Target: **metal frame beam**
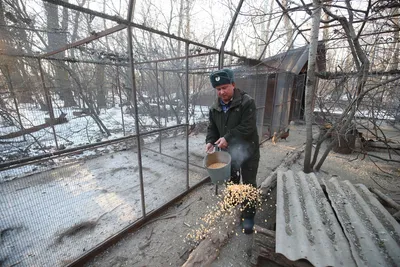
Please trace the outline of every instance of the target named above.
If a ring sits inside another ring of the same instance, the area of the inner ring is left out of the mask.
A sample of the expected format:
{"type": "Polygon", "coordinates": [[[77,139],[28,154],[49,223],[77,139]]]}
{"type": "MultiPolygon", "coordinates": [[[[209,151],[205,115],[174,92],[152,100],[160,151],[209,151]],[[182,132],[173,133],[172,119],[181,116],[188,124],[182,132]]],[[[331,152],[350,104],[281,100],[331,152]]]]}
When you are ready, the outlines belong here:
{"type": "MultiPolygon", "coordinates": [[[[134,135],[130,135],[110,140],[100,142],[81,146],[80,147],[70,148],[49,153],[45,153],[41,155],[10,161],[4,163],[0,163],[0,172],[6,170],[24,166],[29,164],[33,164],[60,157],[65,156],[76,154],[92,148],[97,148],[130,140],[131,139],[136,138],[136,134],[134,135]]],[[[171,126],[163,128],[142,133],[141,132],[141,136],[151,135],[159,132],[168,131],[177,128],[186,127],[186,124],[180,124],[178,125],[171,126]]]]}
{"type": "MultiPolygon", "coordinates": [[[[9,54],[0,52],[0,55],[3,55],[13,57],[21,57],[25,58],[42,59],[56,61],[64,61],[72,63],[82,63],[97,64],[101,65],[118,66],[129,66],[129,63],[116,63],[103,61],[85,60],[80,60],[72,58],[63,57],[63,58],[48,57],[44,58],[42,55],[22,54],[9,54]]],[[[166,59],[161,59],[149,61],[135,62],[135,65],[148,64],[152,63],[165,62],[176,60],[182,60],[186,58],[185,56],[181,57],[177,57],[166,59]]],[[[192,58],[214,55],[218,55],[218,52],[210,52],[208,53],[203,53],[194,55],[190,55],[187,57],[192,58]]]]}
{"type": "Polygon", "coordinates": [[[144,188],[144,181],[143,177],[141,145],[140,138],[141,136],[139,126],[138,104],[137,97],[137,92],[135,74],[134,58],[133,55],[132,26],[127,26],[128,44],[128,53],[129,57],[130,75],[132,89],[133,103],[135,118],[135,126],[136,136],[138,155],[137,157],[139,169],[139,173],[140,189],[141,195],[142,217],[146,217],[145,203],[144,188]]]}
{"type": "MultiPolygon", "coordinates": [[[[219,49],[194,41],[187,39],[171,34],[142,25],[129,21],[120,17],[116,16],[109,15],[101,12],[96,11],[76,5],[60,0],[42,0],[45,2],[51,3],[56,5],[65,7],[73,10],[92,15],[113,21],[121,24],[150,32],[173,39],[183,42],[187,42],[194,45],[205,48],[210,50],[219,52],[219,49]]],[[[235,53],[231,51],[224,51],[224,53],[241,58],[246,58],[235,53]]]]}
{"type": "Polygon", "coordinates": [[[108,35],[119,31],[126,28],[128,26],[124,25],[121,24],[105,30],[101,32],[93,34],[93,35],[83,39],[67,45],[63,47],[47,53],[41,55],[42,58],[51,56],[72,48],[85,44],[92,42],[92,41],[108,35]]]}
{"type": "Polygon", "coordinates": [[[233,28],[241,8],[244,1],[245,0],[241,0],[238,5],[227,32],[219,50],[219,59],[218,64],[219,68],[222,68],[223,66],[224,52],[225,45],[228,39],[233,28]]]}
{"type": "Polygon", "coordinates": [[[293,20],[289,15],[287,9],[281,4],[279,0],[276,0],[277,4],[279,5],[283,12],[283,14],[287,16],[291,22],[300,33],[303,38],[304,38],[308,45],[310,42],[308,40],[303,34],[300,30],[296,23],[293,20]]]}

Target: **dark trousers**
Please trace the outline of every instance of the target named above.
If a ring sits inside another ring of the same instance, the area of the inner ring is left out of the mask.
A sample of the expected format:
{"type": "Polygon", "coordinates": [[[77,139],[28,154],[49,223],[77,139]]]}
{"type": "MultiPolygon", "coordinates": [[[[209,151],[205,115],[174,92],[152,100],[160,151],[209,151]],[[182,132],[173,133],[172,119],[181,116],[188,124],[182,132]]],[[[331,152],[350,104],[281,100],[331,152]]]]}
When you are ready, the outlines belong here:
{"type": "MultiPolygon", "coordinates": [[[[249,184],[256,188],[257,188],[257,183],[256,179],[259,163],[260,156],[259,149],[256,149],[252,155],[247,159],[243,161],[234,157],[234,153],[231,153],[232,158],[231,167],[231,177],[230,181],[236,184],[240,184],[240,178],[242,178],[242,184],[249,184]]],[[[245,207],[242,213],[242,218],[254,218],[256,211],[256,203],[249,203],[245,201],[243,204],[245,207]]]]}

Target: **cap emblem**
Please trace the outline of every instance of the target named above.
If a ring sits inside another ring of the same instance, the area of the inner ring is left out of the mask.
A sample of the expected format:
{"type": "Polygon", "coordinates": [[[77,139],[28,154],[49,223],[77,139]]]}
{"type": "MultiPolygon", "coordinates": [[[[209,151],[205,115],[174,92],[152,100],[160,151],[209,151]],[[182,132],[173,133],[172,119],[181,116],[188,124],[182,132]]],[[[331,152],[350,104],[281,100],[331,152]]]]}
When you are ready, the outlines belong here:
{"type": "Polygon", "coordinates": [[[216,82],[220,81],[220,77],[218,75],[216,78],[215,76],[215,81],[218,81],[216,82]]]}

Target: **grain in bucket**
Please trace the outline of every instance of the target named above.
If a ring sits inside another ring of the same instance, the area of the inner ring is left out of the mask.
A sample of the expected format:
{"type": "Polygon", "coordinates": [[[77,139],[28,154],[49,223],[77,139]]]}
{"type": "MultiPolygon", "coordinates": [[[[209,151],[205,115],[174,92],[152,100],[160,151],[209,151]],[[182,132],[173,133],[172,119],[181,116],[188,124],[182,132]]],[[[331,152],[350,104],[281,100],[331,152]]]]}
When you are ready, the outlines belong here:
{"type": "Polygon", "coordinates": [[[231,157],[229,153],[224,151],[216,151],[214,152],[206,155],[204,159],[204,165],[206,168],[213,184],[222,184],[228,181],[230,177],[231,173],[231,157]]]}

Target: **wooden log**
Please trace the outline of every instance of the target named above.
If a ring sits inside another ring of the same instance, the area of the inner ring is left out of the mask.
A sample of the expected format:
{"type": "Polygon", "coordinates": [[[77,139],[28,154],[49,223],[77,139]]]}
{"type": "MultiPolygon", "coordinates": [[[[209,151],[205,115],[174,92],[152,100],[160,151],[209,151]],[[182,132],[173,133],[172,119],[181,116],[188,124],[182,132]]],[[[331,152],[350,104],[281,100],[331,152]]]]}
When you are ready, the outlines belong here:
{"type": "Polygon", "coordinates": [[[280,169],[278,168],[273,172],[262,182],[260,186],[261,194],[264,196],[266,196],[269,190],[273,189],[276,187],[277,183],[277,171],[280,169]]]}
{"type": "Polygon", "coordinates": [[[400,211],[397,212],[392,215],[396,220],[396,221],[400,222],[400,211]]]}
{"type": "Polygon", "coordinates": [[[84,116],[92,114],[91,113],[90,109],[87,108],[83,108],[85,109],[81,109],[80,111],[73,111],[72,115],[73,114],[75,116],[79,117],[84,116]]]}
{"type": "Polygon", "coordinates": [[[389,206],[397,210],[398,211],[400,211],[400,204],[397,203],[389,197],[385,195],[377,189],[375,188],[370,187],[369,190],[375,194],[389,206]]]}
{"type": "Polygon", "coordinates": [[[387,150],[388,148],[394,150],[400,150],[400,144],[394,143],[393,141],[389,140],[385,143],[384,141],[377,141],[367,140],[369,141],[365,141],[363,145],[366,149],[366,150],[370,150],[383,149],[387,150]]]}
{"type": "Polygon", "coordinates": [[[251,262],[254,266],[258,265],[261,258],[267,259],[274,262],[279,265],[287,267],[310,267],[314,266],[306,261],[292,261],[288,259],[283,255],[275,252],[275,232],[261,227],[255,224],[255,229],[256,233],[254,235],[253,241],[251,262]]]}
{"type": "Polygon", "coordinates": [[[17,132],[15,132],[1,136],[0,135],[0,140],[15,138],[21,136],[35,132],[46,128],[52,126],[50,125],[55,125],[64,123],[68,122],[67,118],[65,113],[61,113],[59,117],[54,119],[54,121],[48,120],[47,119],[46,123],[31,127],[32,128],[23,129],[17,132]]]}
{"type": "Polygon", "coordinates": [[[287,168],[289,168],[299,159],[301,155],[304,151],[305,148],[303,146],[302,148],[296,151],[291,152],[291,154],[287,154],[289,155],[284,159],[283,166],[287,168]]]}
{"type": "Polygon", "coordinates": [[[224,217],[219,224],[220,226],[215,231],[211,232],[210,237],[201,241],[199,245],[192,251],[187,260],[181,267],[209,266],[218,256],[220,252],[221,247],[226,244],[234,229],[237,225],[232,223],[232,221],[239,221],[239,212],[237,208],[232,214],[224,217]]]}
{"type": "Polygon", "coordinates": [[[303,147],[296,151],[290,152],[287,156],[275,170],[261,183],[260,187],[261,193],[262,195],[266,195],[269,190],[275,188],[275,187],[277,183],[277,175],[278,171],[285,171],[299,159],[301,155],[304,151],[304,145],[303,147]]]}

